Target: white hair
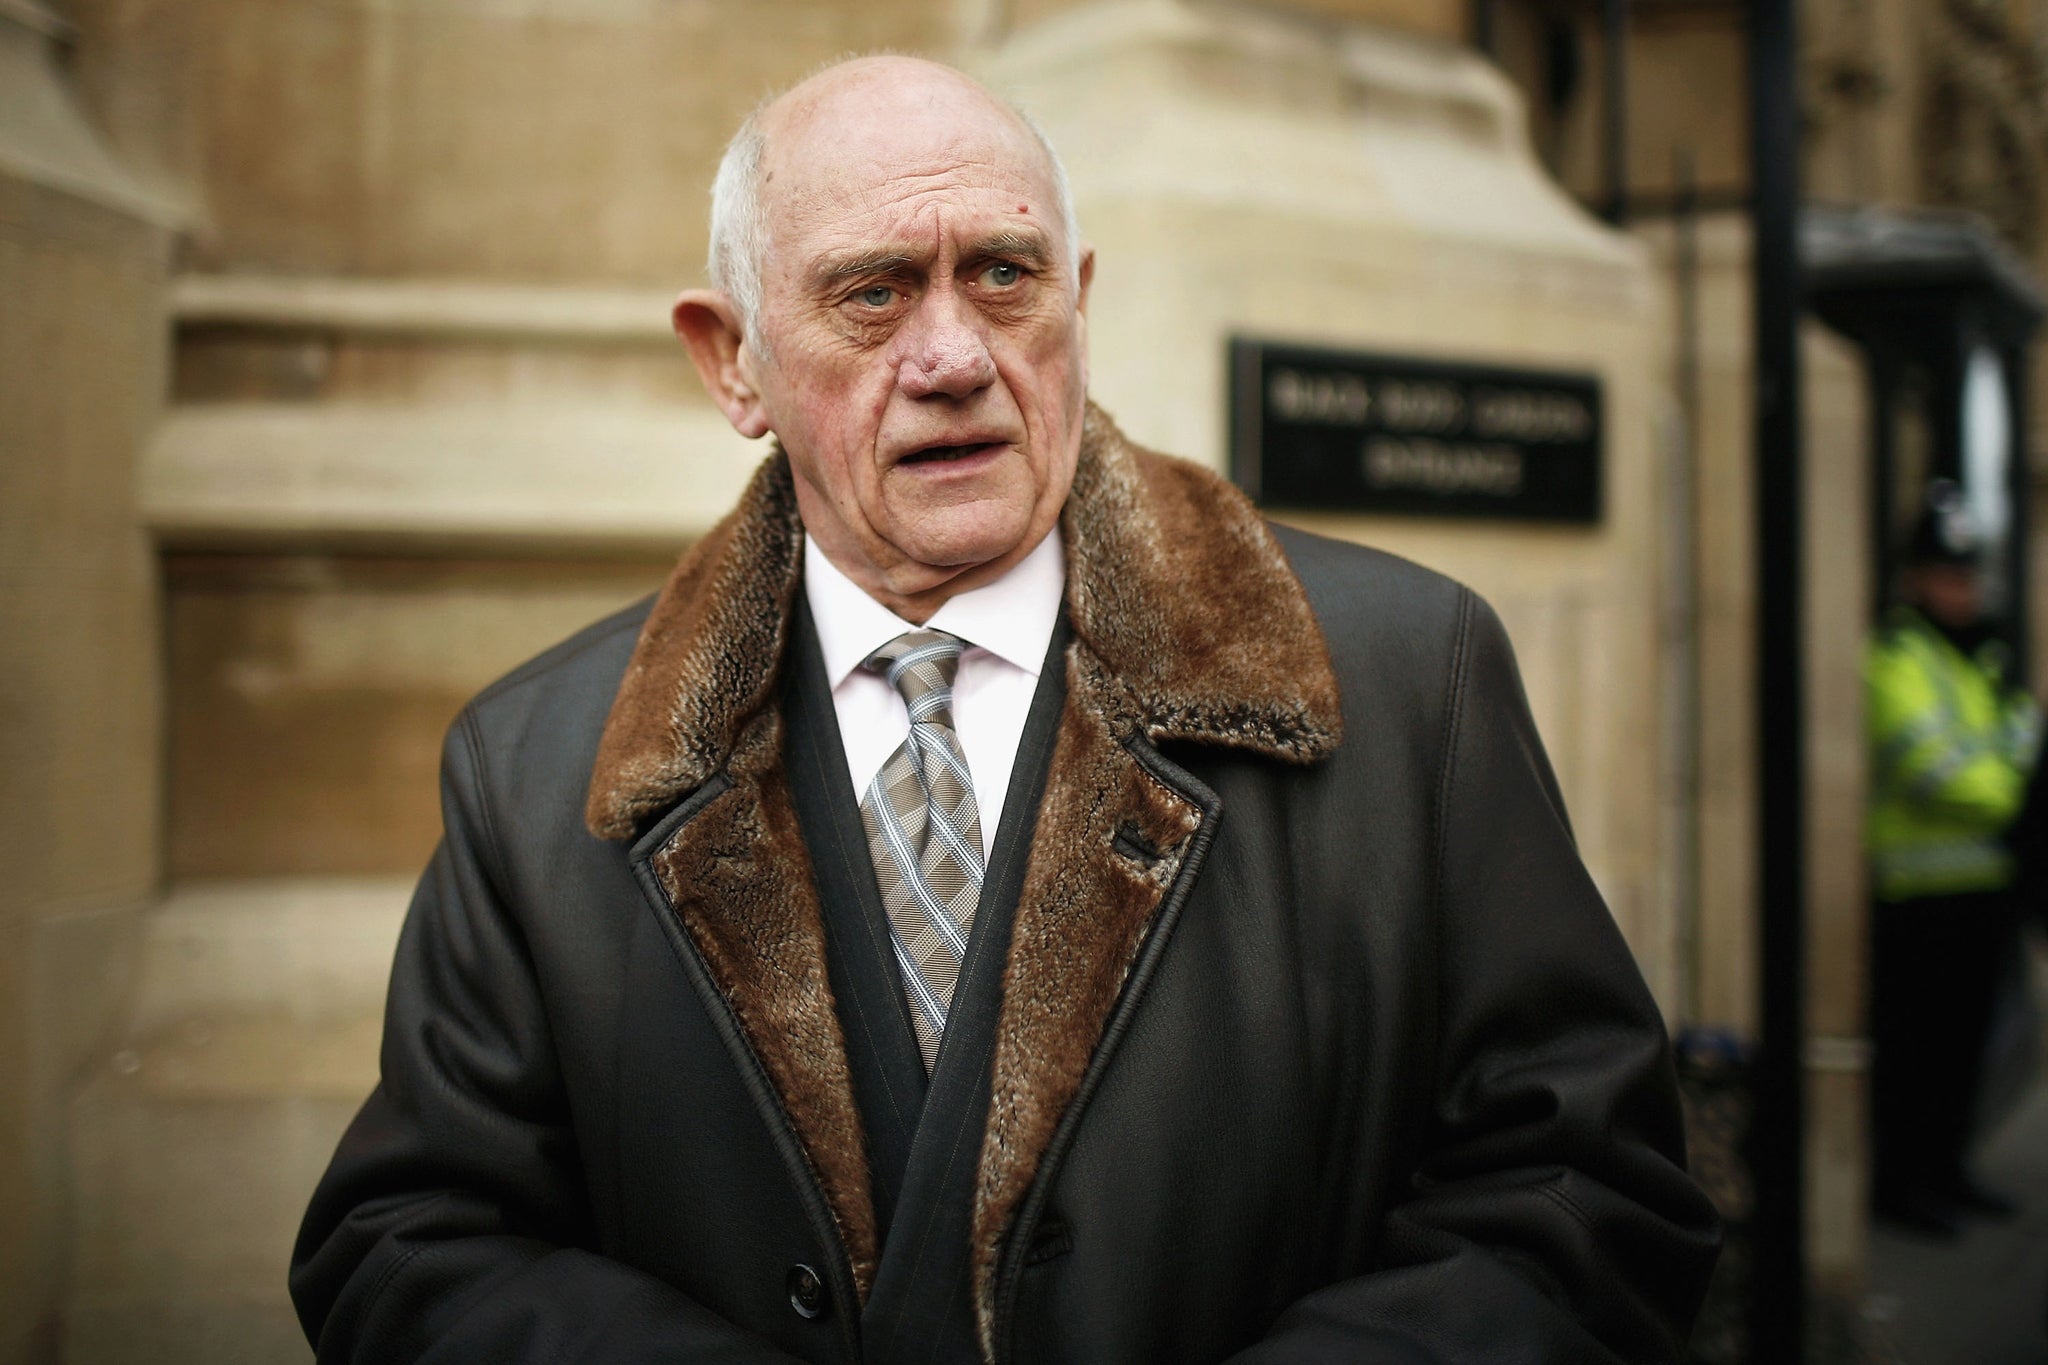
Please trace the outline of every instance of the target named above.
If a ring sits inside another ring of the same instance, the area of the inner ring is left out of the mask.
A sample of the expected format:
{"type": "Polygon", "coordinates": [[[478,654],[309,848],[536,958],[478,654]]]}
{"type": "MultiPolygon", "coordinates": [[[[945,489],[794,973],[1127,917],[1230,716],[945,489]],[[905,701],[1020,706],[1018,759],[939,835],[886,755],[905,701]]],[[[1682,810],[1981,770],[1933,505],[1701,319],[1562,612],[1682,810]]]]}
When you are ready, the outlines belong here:
{"type": "Polygon", "coordinates": [[[738,313],[748,345],[758,353],[764,351],[758,323],[762,288],[762,264],[766,256],[767,234],[760,200],[761,168],[765,147],[763,116],[769,101],[765,101],[747,116],[725,149],[713,183],[707,273],[713,287],[726,295],[738,313]]]}
{"type": "MultiPolygon", "coordinates": [[[[770,241],[761,202],[762,168],[766,146],[765,113],[779,96],[769,96],[747,116],[726,147],[712,185],[707,275],[711,284],[731,301],[742,325],[745,341],[758,354],[767,354],[760,324],[763,267],[770,241]]],[[[1041,125],[1025,110],[1006,100],[1002,102],[1033,136],[1051,168],[1055,205],[1065,236],[1067,258],[1064,264],[1069,283],[1077,288],[1081,247],[1077,219],[1065,166],[1041,125]]]]}

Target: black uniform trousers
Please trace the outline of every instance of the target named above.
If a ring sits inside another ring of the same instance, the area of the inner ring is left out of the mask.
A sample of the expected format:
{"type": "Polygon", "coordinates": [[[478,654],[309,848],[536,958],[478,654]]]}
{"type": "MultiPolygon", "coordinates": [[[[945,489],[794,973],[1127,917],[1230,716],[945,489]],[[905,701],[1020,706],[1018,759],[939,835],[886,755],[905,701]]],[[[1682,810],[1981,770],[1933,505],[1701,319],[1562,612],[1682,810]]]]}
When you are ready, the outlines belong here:
{"type": "Polygon", "coordinates": [[[1872,1107],[1876,1193],[1880,1201],[1914,1190],[1952,1192],[1964,1177],[1964,1158],[1975,1131],[1984,1075],[1984,1062],[2002,965],[2015,940],[2011,894],[1999,890],[1875,902],[1872,920],[1870,1034],[1873,1042],[1872,1107]]]}

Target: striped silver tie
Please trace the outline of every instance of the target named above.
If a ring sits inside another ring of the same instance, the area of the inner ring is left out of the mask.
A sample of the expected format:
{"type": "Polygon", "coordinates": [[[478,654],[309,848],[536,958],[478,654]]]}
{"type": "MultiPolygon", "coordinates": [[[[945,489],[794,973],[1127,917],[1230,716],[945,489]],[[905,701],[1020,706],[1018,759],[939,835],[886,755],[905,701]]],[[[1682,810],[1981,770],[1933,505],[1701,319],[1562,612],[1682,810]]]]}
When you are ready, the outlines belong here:
{"type": "Polygon", "coordinates": [[[926,1072],[933,1068],[956,986],[984,876],[984,862],[978,808],[966,761],[954,730],[951,693],[963,642],[941,631],[919,630],[903,634],[868,656],[864,666],[884,674],[906,701],[911,722],[909,736],[877,773],[861,802],[861,812],[926,1072]]]}

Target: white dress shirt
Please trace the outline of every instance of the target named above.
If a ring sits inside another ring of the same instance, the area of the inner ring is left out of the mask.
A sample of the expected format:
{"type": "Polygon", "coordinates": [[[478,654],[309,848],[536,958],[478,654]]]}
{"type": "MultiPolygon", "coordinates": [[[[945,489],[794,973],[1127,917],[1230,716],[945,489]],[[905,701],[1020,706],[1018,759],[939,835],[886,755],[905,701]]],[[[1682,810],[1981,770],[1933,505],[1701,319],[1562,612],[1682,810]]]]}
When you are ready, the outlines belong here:
{"type": "MultiPolygon", "coordinates": [[[[1015,758],[1064,591],[1064,557],[1057,525],[1033,551],[998,580],[948,599],[922,628],[945,631],[965,641],[953,689],[954,728],[973,779],[985,859],[991,852],[1015,758]]],[[[910,732],[906,704],[884,676],[860,667],[867,655],[904,632],[919,629],[879,604],[840,571],[807,535],[804,588],[817,631],[856,800],[910,732]]]]}

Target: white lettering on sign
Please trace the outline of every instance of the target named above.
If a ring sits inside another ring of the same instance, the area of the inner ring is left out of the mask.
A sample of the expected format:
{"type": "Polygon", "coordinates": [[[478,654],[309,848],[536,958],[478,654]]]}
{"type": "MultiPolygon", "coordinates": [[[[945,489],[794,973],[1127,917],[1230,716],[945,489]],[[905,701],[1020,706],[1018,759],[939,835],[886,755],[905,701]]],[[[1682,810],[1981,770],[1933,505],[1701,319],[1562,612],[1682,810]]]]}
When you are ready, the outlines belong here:
{"type": "Polygon", "coordinates": [[[1534,443],[1549,443],[1586,440],[1593,433],[1593,415],[1584,401],[1572,395],[1555,391],[1480,387],[1473,392],[1471,433],[1476,437],[1534,443]]]}
{"type": "Polygon", "coordinates": [[[1524,475],[1522,454],[1509,445],[1444,442],[1427,438],[1374,437],[1365,444],[1363,466],[1366,482],[1377,489],[1422,491],[1433,494],[1475,493],[1506,497],[1520,491],[1524,475]]]}
{"type": "Polygon", "coordinates": [[[1449,433],[1459,430],[1465,415],[1465,401],[1456,384],[1443,382],[1386,378],[1377,387],[1380,425],[1393,430],[1408,432],[1449,433]]]}
{"type": "Polygon", "coordinates": [[[1297,422],[1306,421],[1362,426],[1371,408],[1370,394],[1364,379],[1350,374],[1306,373],[1288,368],[1274,370],[1268,386],[1268,397],[1274,412],[1284,420],[1297,422]]]}

